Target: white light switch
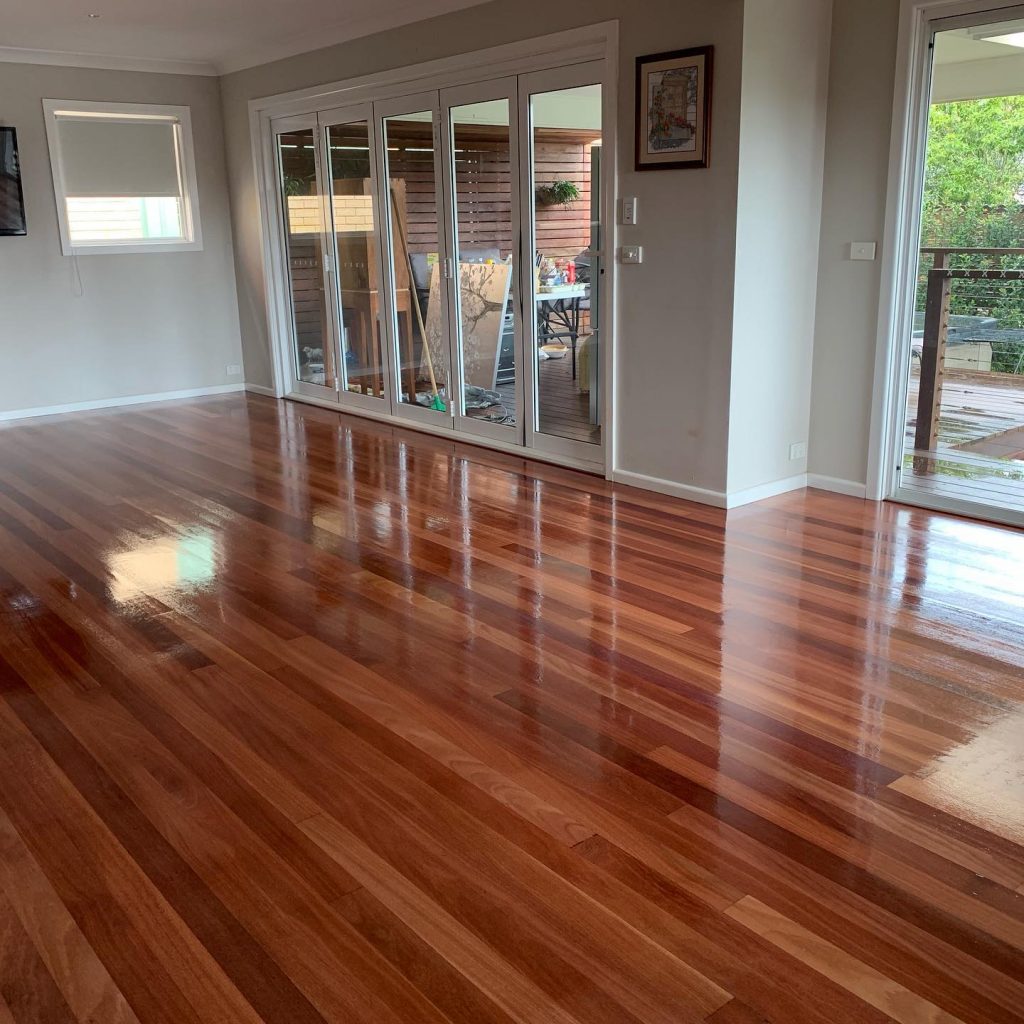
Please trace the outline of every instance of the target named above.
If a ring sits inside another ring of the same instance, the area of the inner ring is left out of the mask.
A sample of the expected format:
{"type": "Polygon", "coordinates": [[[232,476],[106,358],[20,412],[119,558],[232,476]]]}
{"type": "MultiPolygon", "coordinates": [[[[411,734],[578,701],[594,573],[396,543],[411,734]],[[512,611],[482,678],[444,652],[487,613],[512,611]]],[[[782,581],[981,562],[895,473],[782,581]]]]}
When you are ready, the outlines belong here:
{"type": "Polygon", "coordinates": [[[849,259],[854,260],[873,261],[876,257],[876,243],[872,242],[851,242],[849,248],[849,259]]]}
{"type": "Polygon", "coordinates": [[[641,264],[643,261],[643,251],[642,246],[632,245],[629,245],[620,247],[620,261],[624,264],[641,264]]]}
{"type": "Polygon", "coordinates": [[[622,209],[621,212],[621,223],[627,226],[631,226],[637,224],[637,199],[634,197],[624,197],[621,202],[622,209]]]}

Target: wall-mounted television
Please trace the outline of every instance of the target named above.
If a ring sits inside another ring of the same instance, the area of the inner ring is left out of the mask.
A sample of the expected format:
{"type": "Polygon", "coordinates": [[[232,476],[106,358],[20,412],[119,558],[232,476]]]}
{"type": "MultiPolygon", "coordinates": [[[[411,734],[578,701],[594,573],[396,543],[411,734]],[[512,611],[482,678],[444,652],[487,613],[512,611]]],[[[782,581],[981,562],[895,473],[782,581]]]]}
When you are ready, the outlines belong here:
{"type": "Polygon", "coordinates": [[[27,231],[16,131],[13,127],[0,126],[0,236],[10,236],[25,235],[27,231]]]}

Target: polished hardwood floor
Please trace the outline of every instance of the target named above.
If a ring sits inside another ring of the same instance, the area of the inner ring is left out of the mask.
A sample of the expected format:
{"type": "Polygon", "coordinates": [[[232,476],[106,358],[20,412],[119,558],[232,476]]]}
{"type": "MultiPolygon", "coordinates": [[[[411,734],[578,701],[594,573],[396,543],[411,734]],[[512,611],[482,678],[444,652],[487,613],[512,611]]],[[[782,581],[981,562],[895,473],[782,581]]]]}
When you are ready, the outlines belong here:
{"type": "Polygon", "coordinates": [[[1024,1007],[1024,534],[951,517],[806,491],[726,513],[294,404],[230,396],[25,422],[0,429],[0,1023],[5,1024],[314,1024],[618,1024],[1023,1021],[1024,1007]]]}

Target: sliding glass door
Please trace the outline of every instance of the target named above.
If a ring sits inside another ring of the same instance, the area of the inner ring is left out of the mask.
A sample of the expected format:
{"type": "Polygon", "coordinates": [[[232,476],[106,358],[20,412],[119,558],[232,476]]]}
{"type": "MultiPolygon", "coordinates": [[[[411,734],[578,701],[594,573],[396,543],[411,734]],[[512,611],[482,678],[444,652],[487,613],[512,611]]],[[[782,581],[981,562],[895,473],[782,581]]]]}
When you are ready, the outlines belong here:
{"type": "Polygon", "coordinates": [[[911,200],[921,227],[914,251],[901,253],[906,276],[898,420],[894,423],[892,496],[900,501],[1024,525],[1024,169],[1024,81],[1015,63],[1022,23],[992,11],[934,22],[930,50],[930,94],[918,113],[926,141],[921,179],[911,200]]]}

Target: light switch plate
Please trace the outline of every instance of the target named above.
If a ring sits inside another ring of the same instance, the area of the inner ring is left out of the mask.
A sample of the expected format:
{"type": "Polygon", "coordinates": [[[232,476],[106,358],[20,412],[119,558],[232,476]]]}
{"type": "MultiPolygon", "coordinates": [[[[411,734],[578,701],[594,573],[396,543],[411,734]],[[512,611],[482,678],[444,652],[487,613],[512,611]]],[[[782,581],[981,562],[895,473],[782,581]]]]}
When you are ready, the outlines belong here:
{"type": "Polygon", "coordinates": [[[789,452],[789,456],[790,460],[798,460],[807,458],[808,445],[807,442],[795,442],[790,445],[789,452]]]}
{"type": "Polygon", "coordinates": [[[872,261],[876,258],[876,242],[851,242],[849,248],[849,257],[851,260],[872,261]]]}
{"type": "Polygon", "coordinates": [[[625,226],[631,226],[637,224],[637,201],[636,197],[624,197],[621,201],[621,223],[625,226]]]}
{"type": "Polygon", "coordinates": [[[624,264],[641,264],[643,261],[643,251],[642,246],[634,245],[628,245],[620,247],[620,261],[624,264]]]}

